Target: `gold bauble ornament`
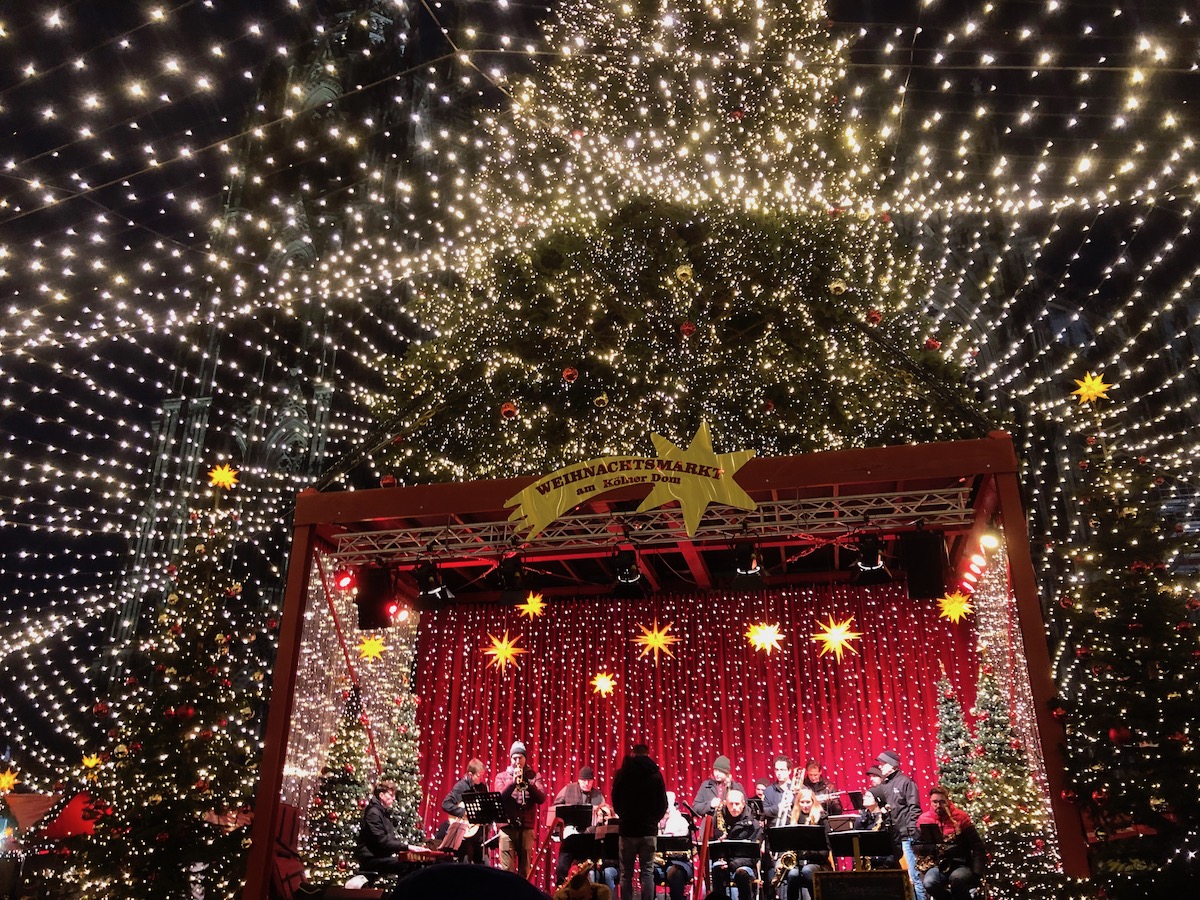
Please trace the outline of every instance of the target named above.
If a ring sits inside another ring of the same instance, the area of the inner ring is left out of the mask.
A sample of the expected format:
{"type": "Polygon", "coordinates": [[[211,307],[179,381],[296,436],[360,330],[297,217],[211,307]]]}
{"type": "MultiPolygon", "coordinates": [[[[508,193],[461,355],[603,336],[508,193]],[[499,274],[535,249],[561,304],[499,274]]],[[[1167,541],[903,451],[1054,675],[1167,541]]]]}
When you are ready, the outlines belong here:
{"type": "Polygon", "coordinates": [[[609,399],[607,393],[602,392],[602,393],[596,396],[593,400],[594,405],[599,408],[605,408],[609,403],[609,399]]]}
{"type": "Polygon", "coordinates": [[[693,268],[688,264],[681,264],[676,268],[675,273],[677,280],[684,284],[691,282],[694,276],[693,268]]]}
{"type": "Polygon", "coordinates": [[[839,296],[845,293],[847,289],[847,285],[845,281],[841,279],[836,279],[830,282],[828,289],[834,296],[839,296]]]}

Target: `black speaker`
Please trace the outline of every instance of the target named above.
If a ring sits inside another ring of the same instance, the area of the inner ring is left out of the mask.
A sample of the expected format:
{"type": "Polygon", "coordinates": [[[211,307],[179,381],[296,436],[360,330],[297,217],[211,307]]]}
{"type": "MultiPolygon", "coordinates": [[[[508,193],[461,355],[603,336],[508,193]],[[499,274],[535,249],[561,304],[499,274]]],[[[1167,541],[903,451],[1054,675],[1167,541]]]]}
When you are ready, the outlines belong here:
{"type": "Polygon", "coordinates": [[[909,596],[914,599],[937,599],[945,595],[948,561],[944,535],[940,532],[920,530],[900,534],[901,554],[907,582],[909,596]]]}
{"type": "Polygon", "coordinates": [[[396,603],[391,571],[386,566],[364,565],[357,570],[357,596],[355,601],[358,609],[358,629],[363,630],[392,627],[396,603]]]}

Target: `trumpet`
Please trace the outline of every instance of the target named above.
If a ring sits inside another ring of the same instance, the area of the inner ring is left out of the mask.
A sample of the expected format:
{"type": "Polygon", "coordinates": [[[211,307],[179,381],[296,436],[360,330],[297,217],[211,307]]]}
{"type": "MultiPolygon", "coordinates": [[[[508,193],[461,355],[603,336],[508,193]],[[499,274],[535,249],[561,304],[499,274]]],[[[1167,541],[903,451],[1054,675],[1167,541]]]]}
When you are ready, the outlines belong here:
{"type": "Polygon", "coordinates": [[[528,783],[525,774],[525,768],[523,765],[515,767],[513,779],[514,779],[513,797],[519,805],[524,806],[527,801],[527,797],[528,783]]]}

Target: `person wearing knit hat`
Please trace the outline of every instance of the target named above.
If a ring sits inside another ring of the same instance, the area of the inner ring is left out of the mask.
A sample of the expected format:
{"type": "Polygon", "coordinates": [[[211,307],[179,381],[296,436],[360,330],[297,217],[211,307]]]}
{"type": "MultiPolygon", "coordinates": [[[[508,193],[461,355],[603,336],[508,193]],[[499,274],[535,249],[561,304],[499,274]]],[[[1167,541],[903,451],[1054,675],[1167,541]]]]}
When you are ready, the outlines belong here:
{"type": "Polygon", "coordinates": [[[562,787],[548,806],[546,816],[547,824],[552,825],[555,819],[560,818],[558,810],[560,806],[591,806],[590,822],[581,826],[568,822],[563,831],[563,839],[559,846],[555,885],[562,884],[566,878],[572,864],[589,858],[590,846],[581,846],[582,842],[567,839],[582,830],[593,831],[601,818],[606,818],[611,809],[606,802],[604,794],[596,785],[593,766],[585,765],[578,770],[577,778],[562,787]]]}
{"type": "Polygon", "coordinates": [[[512,743],[509,753],[511,764],[496,775],[492,789],[501,795],[501,806],[508,822],[500,827],[499,845],[501,868],[528,878],[532,867],[538,806],[546,801],[546,794],[539,775],[527,763],[527,748],[523,741],[517,740],[512,743]]]}
{"type": "Polygon", "coordinates": [[[719,808],[730,790],[736,790],[744,794],[744,789],[740,783],[732,780],[731,773],[732,768],[729,756],[719,755],[715,760],[713,764],[712,776],[701,784],[692,805],[699,814],[711,813],[719,808]]]}
{"type": "Polygon", "coordinates": [[[869,780],[870,786],[873,787],[879,785],[883,779],[883,775],[880,769],[877,765],[873,765],[866,769],[865,773],[869,780]]]}
{"type": "MultiPolygon", "coordinates": [[[[883,790],[879,788],[874,788],[863,792],[863,808],[854,823],[854,830],[891,832],[890,817],[886,808],[882,801],[883,790]]],[[[870,859],[872,869],[896,868],[896,856],[886,857],[874,857],[870,859]]]]}
{"type": "Polygon", "coordinates": [[[893,838],[898,854],[902,853],[908,865],[908,871],[913,883],[915,900],[926,900],[925,890],[917,864],[912,844],[918,833],[917,820],[922,811],[917,785],[899,769],[901,758],[895,750],[884,750],[878,755],[877,760],[883,780],[873,791],[888,809],[891,819],[893,838]]]}

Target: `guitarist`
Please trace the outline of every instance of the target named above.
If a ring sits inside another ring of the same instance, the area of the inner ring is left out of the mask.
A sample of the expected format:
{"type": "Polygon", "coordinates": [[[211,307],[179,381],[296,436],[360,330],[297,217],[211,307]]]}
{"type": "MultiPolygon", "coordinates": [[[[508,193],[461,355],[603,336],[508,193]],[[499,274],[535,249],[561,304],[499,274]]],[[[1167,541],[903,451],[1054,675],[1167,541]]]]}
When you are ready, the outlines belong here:
{"type": "MultiPolygon", "coordinates": [[[[465,794],[486,792],[486,768],[481,760],[474,758],[467,763],[466,773],[453,787],[442,802],[442,808],[452,820],[465,820],[466,808],[462,798],[465,794]]],[[[469,824],[459,848],[458,857],[462,861],[478,864],[483,864],[483,835],[481,826],[469,824]]],[[[437,836],[439,840],[444,834],[448,823],[443,823],[437,836]]]]}

